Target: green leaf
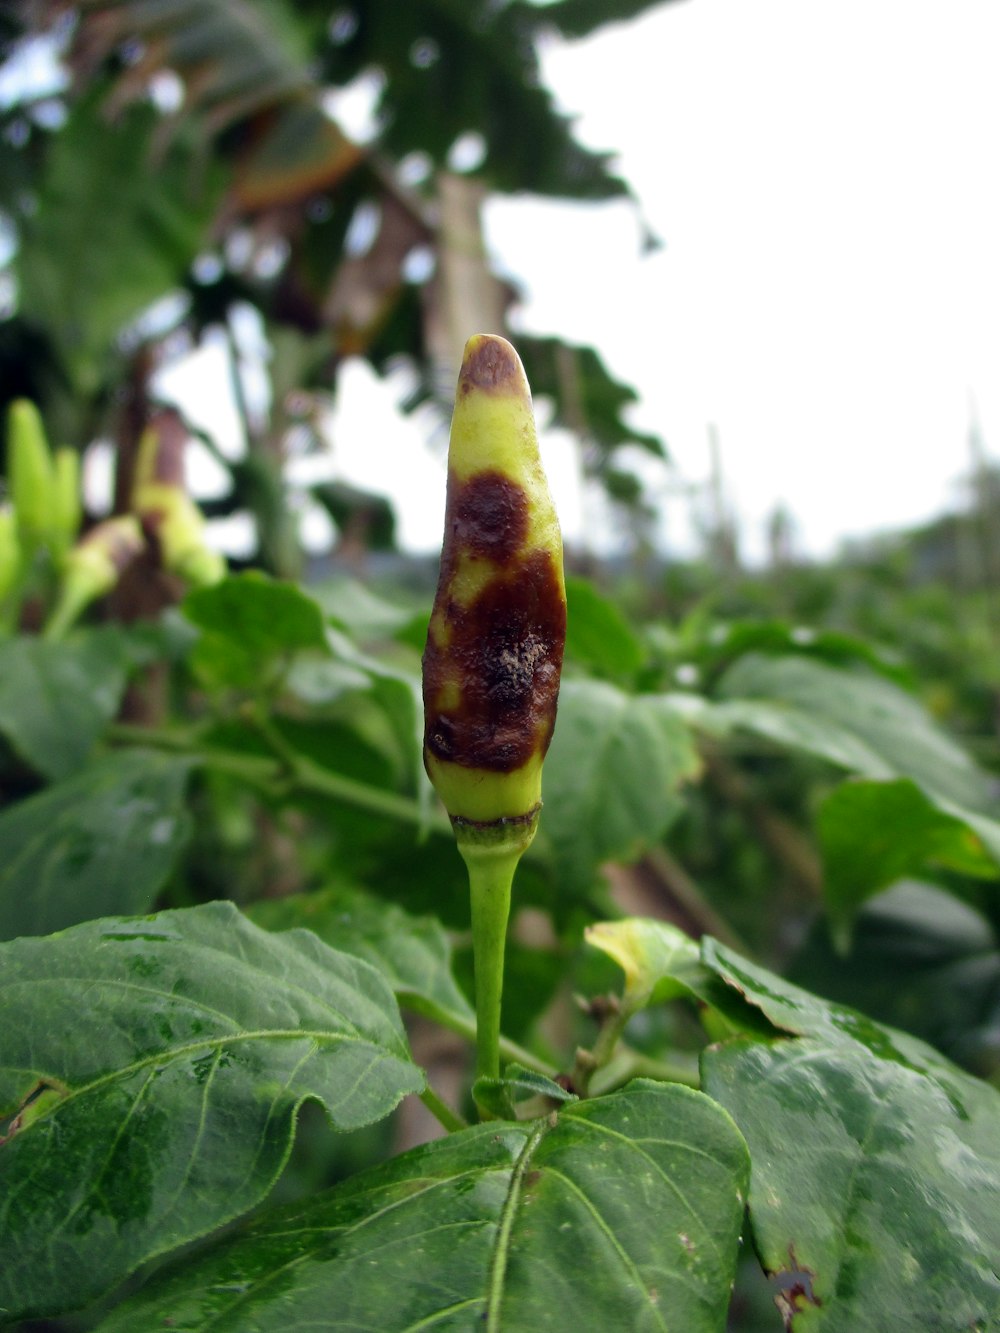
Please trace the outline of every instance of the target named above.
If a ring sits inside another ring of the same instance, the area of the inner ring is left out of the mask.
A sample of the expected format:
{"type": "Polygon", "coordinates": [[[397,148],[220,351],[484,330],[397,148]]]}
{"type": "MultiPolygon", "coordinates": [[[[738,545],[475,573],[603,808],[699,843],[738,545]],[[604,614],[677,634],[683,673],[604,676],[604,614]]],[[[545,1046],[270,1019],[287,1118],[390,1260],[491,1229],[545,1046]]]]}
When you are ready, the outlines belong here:
{"type": "Polygon", "coordinates": [[[201,1236],[259,1203],[278,1178],[291,1148],[298,1108],[308,1098],[321,1102],[334,1128],[345,1130],[375,1121],[424,1083],[410,1059],[395,1003],[383,978],[366,963],[328,948],[307,931],[274,936],[255,927],[226,902],[149,917],[104,919],[43,939],[22,939],[0,946],[0,1113],[14,1117],[0,1151],[0,1307],[16,1318],[84,1305],[151,1257],[201,1236]]]}
{"type": "Polygon", "coordinates": [[[154,172],[148,169],[159,116],[150,105],[133,103],[116,121],[108,118],[101,106],[104,89],[98,88],[71,109],[67,125],[50,139],[35,211],[19,223],[20,244],[16,262],[22,310],[52,334],[78,393],[89,396],[99,388],[120,330],[154,301],[179,287],[204,238],[218,192],[218,173],[197,166],[190,147],[177,137],[159,155],[154,172]]]}
{"type": "Polygon", "coordinates": [[[778,1026],[802,1036],[764,1043],[741,1038],[708,1049],[702,1056],[703,1088],[731,1112],[749,1143],[753,1163],[749,1207],[757,1249],[767,1270],[778,1274],[787,1319],[799,1313],[795,1328],[878,1331],[897,1328],[986,1331],[995,1328],[1000,1301],[1000,1093],[957,1069],[924,1043],[806,993],[708,939],[702,943],[705,963],[778,1026]]]}
{"type": "Polygon", "coordinates": [[[80,773],[0,812],[0,847],[4,848],[0,871],[0,940],[22,935],[43,935],[101,916],[148,911],[188,839],[192,827],[183,798],[192,760],[157,753],[136,751],[102,757],[80,773]]]}
{"type": "Polygon", "coordinates": [[[607,684],[591,680],[569,680],[563,684],[554,739],[546,763],[543,786],[544,808],[539,828],[539,844],[550,847],[562,882],[577,892],[588,887],[600,863],[610,858],[633,859],[660,837],[681,808],[676,793],[682,782],[698,774],[700,762],[684,719],[667,697],[654,695],[630,696],[607,684]]]}
{"type": "Polygon", "coordinates": [[[956,1070],[944,1081],[854,1044],[808,1038],[765,1044],[740,1039],[709,1051],[703,1059],[704,1088],[732,1113],[748,1141],[753,1165],[749,1205],[755,1245],[767,1271],[780,1275],[781,1303],[796,1328],[879,1333],[889,1329],[995,1330],[1000,1309],[1000,1094],[956,1070]]]}
{"type": "Polygon", "coordinates": [[[834,931],[845,944],[855,912],[866,899],[899,880],[934,867],[951,869],[961,874],[990,879],[1000,876],[996,859],[987,853],[979,837],[960,819],[934,805],[913,781],[902,779],[895,782],[850,782],[842,784],[826,798],[818,814],[818,830],[824,870],[824,894],[834,931]]]}
{"type": "Polygon", "coordinates": [[[578,1100],[577,1096],[552,1079],[516,1063],[507,1065],[501,1077],[480,1076],[476,1079],[472,1088],[472,1096],[476,1105],[497,1118],[514,1117],[514,1108],[517,1104],[539,1097],[546,1097],[560,1104],[578,1100]]]}
{"type": "Polygon", "coordinates": [[[962,1066],[985,1077],[1000,1072],[1000,956],[997,934],[985,917],[943,889],[917,882],[902,882],[862,908],[853,929],[849,954],[834,953],[825,925],[818,921],[791,966],[789,978],[838,1003],[853,1005],[883,1023],[903,1029],[927,1041],[962,1066]]]}
{"type": "Polygon", "coordinates": [[[719,979],[702,960],[698,944],[675,926],[655,919],[631,917],[608,922],[598,922],[585,929],[585,940],[615,961],[626,975],[622,1002],[623,1011],[629,1017],[649,1006],[680,998],[691,1000],[711,1011],[709,1023],[713,1035],[749,1032],[771,1034],[774,1027],[719,979]]]}
{"type": "Polygon", "coordinates": [[[936,726],[918,700],[882,678],[856,671],[841,670],[801,657],[774,658],[750,654],[740,659],[724,676],[719,688],[724,698],[741,703],[733,713],[747,729],[754,729],[755,710],[747,701],[765,703],[760,732],[800,746],[875,780],[907,776],[920,785],[930,797],[981,811],[993,808],[988,780],[969,756],[936,726]],[[787,718],[788,730],[784,739],[773,727],[779,717],[787,718]]]}
{"type": "Polygon", "coordinates": [[[277,667],[284,666],[297,653],[309,650],[328,652],[323,614],[316,602],[294,584],[276,581],[254,571],[229,577],[212,586],[196,590],[186,598],[182,608],[187,618],[204,631],[193,656],[201,675],[214,685],[253,689],[266,683],[277,667]]]}
{"type": "Polygon", "coordinates": [[[774,1027],[785,1033],[819,1038],[832,1045],[854,1043],[876,1056],[928,1073],[940,1074],[952,1070],[953,1066],[926,1044],[903,1033],[880,1025],[852,1009],[832,1004],[790,983],[742,957],[707,935],[701,944],[703,961],[723,982],[741,995],[749,1005],[760,1010],[774,1027]]]}
{"type": "Polygon", "coordinates": [[[267,930],[278,931],[302,926],[311,929],[328,945],[364,959],[381,972],[403,1006],[434,1018],[446,1013],[472,1020],[473,1010],[451,974],[451,944],[439,921],[431,917],[417,917],[358,888],[336,885],[319,891],[256,902],[246,910],[251,919],[267,930]]]}
{"type": "Polygon", "coordinates": [[[588,580],[566,577],[567,606],[567,631],[566,650],[568,655],[600,675],[611,677],[631,676],[641,669],[647,657],[643,645],[614,602],[602,596],[588,580]]]}
{"type": "Polygon", "coordinates": [[[15,637],[0,645],[0,730],[17,753],[41,775],[52,780],[67,777],[85,764],[99,735],[117,712],[126,683],[127,661],[119,637],[99,631],[83,634],[61,644],[30,637],[15,637]]]}
{"type": "Polygon", "coordinates": [[[143,1328],[250,1329],[271,1333],[337,1326],[395,1332],[414,1328],[499,1329],[662,1330],[715,1333],[723,1326],[734,1272],[748,1167],[744,1146],[729,1117],[708,1098],[684,1088],[637,1081],[618,1094],[570,1106],[533,1124],[492,1122],[454,1134],[359,1175],[325,1197],[259,1219],[203,1256],[152,1282],[102,1324],[102,1333],[143,1328]]]}
{"type": "Polygon", "coordinates": [[[406,608],[380,597],[363,584],[345,576],[332,576],[310,587],[310,591],[329,619],[340,628],[360,640],[391,638],[414,620],[413,608],[406,608]]]}

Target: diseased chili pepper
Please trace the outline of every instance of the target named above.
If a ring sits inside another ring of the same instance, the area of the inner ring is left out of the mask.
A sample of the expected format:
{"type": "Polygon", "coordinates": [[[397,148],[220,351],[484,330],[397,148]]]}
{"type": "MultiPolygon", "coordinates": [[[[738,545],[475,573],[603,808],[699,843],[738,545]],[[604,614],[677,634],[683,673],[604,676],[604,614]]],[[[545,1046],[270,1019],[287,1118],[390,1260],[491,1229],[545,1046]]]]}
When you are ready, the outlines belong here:
{"type": "Polygon", "coordinates": [[[479,334],[468,341],[459,378],[451,431],[445,529],[440,575],[423,661],[425,721],[424,760],[427,772],[451,818],[470,879],[476,986],[478,1075],[492,1080],[499,1076],[499,1022],[505,938],[514,870],[535,833],[541,801],[542,764],[553,733],[566,628],[566,606],[560,530],[540,460],[529,389],[514,347],[500,337],[479,334]]]}
{"type": "Polygon", "coordinates": [[[560,530],[540,460],[528,384],[514,347],[500,337],[481,335],[468,341],[460,375],[451,432],[445,530],[440,576],[424,657],[425,767],[459,832],[462,824],[485,826],[521,821],[533,827],[541,799],[541,766],[553,732],[566,628],[566,607],[560,530]]]}

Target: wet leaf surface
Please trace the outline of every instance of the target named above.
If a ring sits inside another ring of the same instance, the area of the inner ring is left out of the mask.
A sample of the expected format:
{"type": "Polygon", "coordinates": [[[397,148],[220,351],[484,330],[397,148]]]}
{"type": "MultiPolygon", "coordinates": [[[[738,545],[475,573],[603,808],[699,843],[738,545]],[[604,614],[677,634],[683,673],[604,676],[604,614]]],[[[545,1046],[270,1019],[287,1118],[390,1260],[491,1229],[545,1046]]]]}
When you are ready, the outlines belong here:
{"type": "Polygon", "coordinates": [[[291,1148],[297,1108],[307,1097],[321,1101],[334,1128],[348,1130],[385,1116],[406,1093],[422,1089],[422,1074],[411,1062],[393,997],[381,976],[361,960],[330,950],[307,931],[272,936],[252,925],[228,902],[140,918],[108,918],[42,940],[22,939],[0,946],[0,1112],[8,1121],[0,1151],[0,1308],[16,1317],[81,1306],[129,1274],[145,1260],[213,1230],[261,1201],[278,1177],[291,1148]]]}
{"type": "Polygon", "coordinates": [[[688,1089],[638,1081],[616,1095],[567,1107],[555,1117],[525,1123],[489,1122],[403,1155],[304,1205],[265,1216],[172,1273],[155,1280],[101,1325],[102,1333],[158,1327],[233,1333],[292,1333],[309,1328],[499,1330],[574,1328],[584,1333],[621,1329],[716,1333],[722,1327],[735,1267],[747,1169],[745,1148],[729,1117],[709,1099],[688,1089]]]}
{"type": "Polygon", "coordinates": [[[1000,1327],[1000,1093],[963,1072],[921,1041],[800,990],[706,939],[702,956],[723,980],[791,1036],[766,1042],[740,1038],[706,1050],[702,1062],[704,1089],[730,1111],[748,1141],[753,1165],[749,1204],[755,1242],[766,1268],[778,1275],[787,1317],[796,1333],[806,1329],[868,1333],[900,1328],[986,1332],[1000,1327]]]}

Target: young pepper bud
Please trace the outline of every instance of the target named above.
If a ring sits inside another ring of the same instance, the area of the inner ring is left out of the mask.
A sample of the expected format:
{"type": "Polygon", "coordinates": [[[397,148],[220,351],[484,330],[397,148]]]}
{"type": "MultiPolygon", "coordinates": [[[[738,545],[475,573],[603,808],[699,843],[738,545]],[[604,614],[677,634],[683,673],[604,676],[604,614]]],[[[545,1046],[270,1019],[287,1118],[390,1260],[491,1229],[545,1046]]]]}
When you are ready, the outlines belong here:
{"type": "Polygon", "coordinates": [[[111,591],[126,568],[145,546],[139,520],[133,515],[122,515],[104,520],[91,529],[64,557],[62,565],[62,579],[58,601],[44,629],[45,637],[58,640],[92,602],[111,591]]]}
{"type": "Polygon", "coordinates": [[[21,398],[10,405],[8,416],[7,464],[11,499],[16,516],[19,540],[25,553],[29,555],[49,540],[50,510],[54,486],[53,464],[41,417],[35,404],[21,398]]]}
{"type": "Polygon", "coordinates": [[[51,529],[50,540],[55,554],[60,557],[68,550],[77,537],[82,521],[81,479],[80,456],[76,449],[60,448],[55,451],[53,458],[53,482],[50,523],[51,529]]]}
{"type": "Polygon", "coordinates": [[[560,530],[540,460],[529,389],[520,360],[508,341],[482,334],[468,341],[459,378],[451,431],[444,540],[439,580],[423,662],[425,721],[424,765],[454,824],[459,840],[503,840],[519,826],[523,846],[533,835],[541,800],[541,767],[553,732],[566,627],[566,606],[560,530]]]}
{"type": "Polygon", "coordinates": [[[0,508],[0,607],[16,585],[20,571],[21,561],[21,554],[17,536],[16,516],[11,508],[0,508]]]}
{"type": "MultiPolygon", "coordinates": [[[[529,390],[520,359],[507,341],[482,334],[468,341],[459,378],[451,432],[444,540],[439,581],[423,661],[425,720],[424,759],[426,770],[452,820],[470,883],[477,1021],[477,1074],[489,1082],[499,1078],[499,1032],[505,939],[514,871],[535,832],[541,800],[541,767],[553,732],[566,628],[566,605],[559,526],[540,461],[529,390]]],[[[492,1104],[479,1103],[487,1116],[492,1104]]]]}
{"type": "Polygon", "coordinates": [[[207,544],[205,519],[184,488],[183,454],[187,436],[178,417],[173,412],[161,412],[140,438],[132,506],[159,552],[163,568],[197,587],[215,584],[226,575],[225,559],[207,544]]]}

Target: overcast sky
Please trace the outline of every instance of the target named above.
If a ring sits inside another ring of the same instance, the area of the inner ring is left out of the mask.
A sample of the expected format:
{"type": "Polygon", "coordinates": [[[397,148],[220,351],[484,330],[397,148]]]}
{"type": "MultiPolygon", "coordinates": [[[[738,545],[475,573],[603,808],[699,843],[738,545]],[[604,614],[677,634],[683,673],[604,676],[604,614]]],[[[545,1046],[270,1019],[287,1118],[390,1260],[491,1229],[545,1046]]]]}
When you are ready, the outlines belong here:
{"type": "Polygon", "coordinates": [[[754,551],[767,513],[779,499],[792,508],[805,550],[826,553],[840,537],[930,517],[956,497],[956,479],[967,470],[970,393],[976,400],[991,458],[1000,446],[1000,11],[997,0],[686,0],[577,44],[547,50],[545,76],[566,109],[579,112],[578,133],[591,146],[619,149],[621,168],[666,247],[654,256],[639,258],[635,214],[625,205],[578,211],[502,200],[489,209],[490,234],[498,254],[528,288],[522,319],[532,329],[564,332],[602,348],[614,372],[636,384],[644,399],[635,422],[663,433],[682,478],[697,481],[708,473],[707,422],[718,424],[726,482],[754,551]]]}

